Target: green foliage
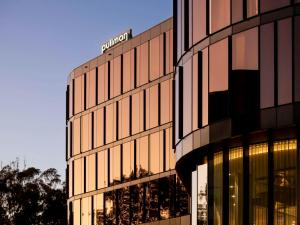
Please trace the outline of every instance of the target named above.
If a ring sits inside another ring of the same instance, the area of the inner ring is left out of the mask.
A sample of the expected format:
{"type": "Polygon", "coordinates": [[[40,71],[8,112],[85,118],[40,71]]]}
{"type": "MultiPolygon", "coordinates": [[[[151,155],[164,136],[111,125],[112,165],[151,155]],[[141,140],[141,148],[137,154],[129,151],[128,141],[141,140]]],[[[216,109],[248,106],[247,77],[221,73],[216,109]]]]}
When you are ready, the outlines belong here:
{"type": "Polygon", "coordinates": [[[14,164],[3,167],[0,171],[0,225],[66,225],[66,215],[67,211],[66,206],[66,194],[65,183],[62,183],[60,177],[57,173],[56,169],[51,168],[42,172],[38,169],[31,167],[21,171],[14,164]]]}

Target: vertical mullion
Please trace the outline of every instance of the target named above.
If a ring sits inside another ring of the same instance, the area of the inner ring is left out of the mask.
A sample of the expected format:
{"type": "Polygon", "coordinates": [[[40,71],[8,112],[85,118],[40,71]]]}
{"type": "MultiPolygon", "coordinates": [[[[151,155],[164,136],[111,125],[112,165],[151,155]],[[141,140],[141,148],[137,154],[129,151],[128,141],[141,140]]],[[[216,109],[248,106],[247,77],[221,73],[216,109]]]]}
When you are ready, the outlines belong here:
{"type": "Polygon", "coordinates": [[[182,138],[183,136],[183,103],[183,91],[184,93],[183,86],[183,67],[181,66],[178,67],[179,71],[178,77],[179,87],[179,91],[178,89],[179,95],[179,103],[178,108],[179,110],[178,115],[179,113],[178,120],[180,121],[175,121],[179,123],[178,126],[179,130],[178,133],[179,138],[182,138]]]}
{"type": "Polygon", "coordinates": [[[91,131],[91,137],[92,135],[91,146],[93,150],[94,148],[94,138],[95,140],[94,135],[95,137],[94,130],[94,122],[95,118],[93,117],[95,117],[94,112],[93,110],[91,117],[92,115],[91,128],[92,126],[91,131]]]}
{"type": "Polygon", "coordinates": [[[72,82],[72,115],[75,115],[75,79],[73,79],[72,82]]]}
{"type": "Polygon", "coordinates": [[[96,185],[95,189],[98,190],[98,152],[96,152],[95,157],[95,187],[96,185]]]}
{"type": "Polygon", "coordinates": [[[109,96],[107,98],[109,101],[110,97],[110,93],[111,89],[110,91],[111,76],[111,65],[109,60],[107,63],[107,80],[108,78],[107,87],[108,85],[107,89],[108,89],[107,95],[109,96]]]}
{"type": "Polygon", "coordinates": [[[202,105],[203,105],[203,71],[203,67],[202,63],[203,59],[203,55],[201,51],[200,52],[199,50],[197,59],[198,67],[198,74],[197,72],[198,78],[198,93],[197,91],[198,97],[198,128],[201,128],[203,125],[202,121],[203,109],[202,105]]]}
{"type": "Polygon", "coordinates": [[[161,83],[158,83],[158,103],[157,101],[158,107],[158,126],[162,125],[161,124],[161,83]]]}
{"type": "Polygon", "coordinates": [[[87,75],[88,74],[84,73],[84,110],[86,110],[87,106],[87,75]]]}
{"type": "Polygon", "coordinates": [[[95,93],[96,91],[95,95],[95,99],[96,103],[94,104],[98,105],[99,104],[98,101],[98,91],[99,93],[98,84],[98,78],[99,80],[98,73],[98,67],[96,67],[96,73],[95,82],[96,84],[95,93]]]}

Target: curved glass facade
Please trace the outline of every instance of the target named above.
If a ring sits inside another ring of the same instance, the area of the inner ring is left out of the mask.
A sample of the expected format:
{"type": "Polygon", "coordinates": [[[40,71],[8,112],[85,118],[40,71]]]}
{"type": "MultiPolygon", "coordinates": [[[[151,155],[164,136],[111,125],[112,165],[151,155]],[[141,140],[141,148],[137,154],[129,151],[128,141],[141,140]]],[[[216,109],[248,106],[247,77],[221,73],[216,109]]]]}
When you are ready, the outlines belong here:
{"type": "Polygon", "coordinates": [[[259,225],[300,224],[299,214],[300,190],[299,185],[299,135],[300,111],[299,92],[300,88],[299,57],[300,6],[299,1],[237,0],[174,0],[174,53],[175,74],[174,117],[174,144],[176,155],[176,169],[191,197],[191,225],[198,225],[259,225]]]}
{"type": "Polygon", "coordinates": [[[172,144],[172,122],[173,112],[172,108],[173,76],[173,20],[169,19],[138,36],[117,46],[94,59],[73,70],[69,77],[67,89],[67,139],[68,201],[68,221],[70,225],[133,224],[138,224],[172,219],[180,224],[187,224],[189,211],[189,197],[182,183],[175,172],[175,156],[172,144]]]}

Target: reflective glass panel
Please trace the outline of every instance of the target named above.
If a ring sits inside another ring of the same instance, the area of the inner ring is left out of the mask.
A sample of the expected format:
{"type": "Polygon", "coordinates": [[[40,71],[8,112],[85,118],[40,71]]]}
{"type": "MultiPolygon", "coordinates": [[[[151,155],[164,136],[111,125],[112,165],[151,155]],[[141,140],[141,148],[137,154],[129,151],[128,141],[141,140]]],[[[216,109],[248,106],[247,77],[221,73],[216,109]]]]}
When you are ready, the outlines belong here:
{"type": "Polygon", "coordinates": [[[130,111],[129,106],[130,108],[129,101],[129,97],[127,97],[121,100],[120,99],[119,106],[119,138],[124,138],[129,136],[130,134],[130,115],[130,111]]]}
{"type": "Polygon", "coordinates": [[[208,191],[207,172],[208,172],[207,163],[200,165],[197,168],[197,180],[198,178],[197,185],[197,224],[203,225],[207,225],[208,223],[208,191]]]}
{"type": "Polygon", "coordinates": [[[79,198],[77,201],[76,199],[73,203],[74,210],[72,211],[74,211],[73,216],[74,214],[74,225],[81,225],[81,201],[79,198]]]}
{"type": "Polygon", "coordinates": [[[198,198],[197,200],[197,170],[196,170],[192,172],[191,182],[191,202],[192,200],[191,205],[191,225],[197,225],[197,206],[198,208],[197,202],[198,198]]]}
{"type": "Polygon", "coordinates": [[[214,205],[214,225],[220,225],[222,224],[223,212],[223,152],[219,152],[214,154],[214,158],[213,162],[214,166],[214,185],[213,189],[214,193],[213,197],[214,205]]]}
{"type": "Polygon", "coordinates": [[[96,147],[96,148],[103,145],[104,143],[104,108],[100,108],[100,109],[95,111],[94,114],[94,147],[96,147]]]}
{"type": "Polygon", "coordinates": [[[163,46],[163,35],[161,35],[151,40],[150,41],[150,81],[154,80],[158,78],[163,75],[163,46]]]}
{"type": "Polygon", "coordinates": [[[86,157],[86,180],[87,192],[95,190],[96,186],[96,159],[95,154],[93,154],[86,157]]]}
{"type": "Polygon", "coordinates": [[[202,62],[202,95],[202,126],[206,126],[208,123],[208,102],[209,84],[209,67],[208,48],[205,48],[202,52],[202,57],[203,61],[202,62]]]}
{"type": "MultiPolygon", "coordinates": [[[[300,101],[300,63],[299,65],[300,59],[300,42],[298,41],[294,41],[294,69],[295,67],[294,76],[294,91],[295,101],[300,101]]],[[[300,16],[296,16],[294,22],[294,40],[300,40],[300,16]]],[[[299,0],[298,2],[300,2],[299,0]]]]}
{"type": "Polygon", "coordinates": [[[249,224],[254,225],[268,225],[268,145],[265,143],[263,144],[250,145],[249,150],[249,224]]]}
{"type": "Polygon", "coordinates": [[[132,134],[134,134],[138,133],[143,130],[144,116],[143,111],[144,106],[143,105],[143,91],[142,91],[132,95],[132,134]]]}
{"type": "Polygon", "coordinates": [[[132,50],[125,53],[124,52],[123,59],[123,93],[124,93],[134,88],[134,50],[132,50]]]}
{"type": "Polygon", "coordinates": [[[104,225],[104,202],[103,195],[102,193],[94,196],[94,207],[93,205],[94,211],[94,225],[104,225]]]}
{"type": "Polygon", "coordinates": [[[116,140],[116,103],[109,104],[111,105],[106,106],[106,140],[106,144],[110,143],[116,140]]]}
{"type": "Polygon", "coordinates": [[[148,136],[147,136],[137,139],[137,146],[136,159],[137,163],[136,168],[137,166],[137,172],[136,172],[138,177],[143,177],[148,175],[149,161],[148,162],[149,152],[149,143],[148,136]]]}
{"type": "Polygon", "coordinates": [[[77,195],[83,193],[84,179],[84,170],[83,159],[76,159],[78,160],[74,160],[74,195],[77,195]]]}
{"type": "Polygon", "coordinates": [[[260,9],[262,13],[268,11],[274,10],[275,9],[283,7],[290,4],[290,0],[275,0],[277,1],[271,0],[260,0],[260,7],[261,7],[260,9]]]}
{"type": "Polygon", "coordinates": [[[132,211],[131,220],[132,224],[140,224],[144,222],[145,220],[144,208],[145,202],[145,183],[135,185],[131,186],[130,187],[131,213],[132,211]]]}
{"type": "Polygon", "coordinates": [[[140,86],[144,84],[148,83],[149,79],[149,42],[147,42],[137,47],[137,85],[140,86]]]}
{"type": "Polygon", "coordinates": [[[258,28],[254,28],[237,34],[232,36],[232,69],[235,70],[258,70],[258,28]]]}
{"type": "Polygon", "coordinates": [[[231,5],[232,14],[231,17],[232,21],[230,22],[234,23],[238,22],[242,20],[243,20],[243,0],[232,0],[231,5]]]}
{"type": "Polygon", "coordinates": [[[69,171],[68,176],[68,187],[69,197],[73,196],[73,181],[74,183],[73,178],[73,162],[71,162],[68,166],[68,173],[69,171]]]}
{"type": "Polygon", "coordinates": [[[134,141],[129,142],[125,143],[123,145],[122,151],[123,150],[122,157],[122,161],[123,171],[122,169],[123,174],[122,177],[123,181],[129,181],[133,179],[134,179],[134,141]]]}
{"type": "Polygon", "coordinates": [[[210,33],[213,33],[229,25],[230,25],[230,9],[231,3],[230,5],[230,0],[210,0],[210,33]]]}
{"type": "Polygon", "coordinates": [[[109,155],[110,161],[110,185],[114,185],[120,183],[121,181],[121,152],[120,145],[109,149],[110,153],[110,157],[109,155]]]}
{"type": "Polygon", "coordinates": [[[73,127],[73,155],[77,155],[78,154],[81,152],[81,137],[80,137],[81,120],[80,118],[76,118],[75,120],[74,118],[73,127]]]}
{"type": "Polygon", "coordinates": [[[274,26],[271,22],[271,24],[268,24],[261,26],[260,33],[260,95],[261,97],[260,102],[261,108],[273,107],[274,103],[274,26]]]}
{"type": "Polygon", "coordinates": [[[282,20],[278,21],[278,103],[279,105],[291,103],[292,101],[292,45],[292,18],[282,20]]]}
{"type": "Polygon", "coordinates": [[[158,89],[158,85],[155,85],[146,90],[146,112],[146,129],[154,128],[154,127],[158,126],[158,89]]]}
{"type": "Polygon", "coordinates": [[[211,92],[228,90],[228,39],[223,39],[223,40],[211,45],[209,48],[209,69],[210,73],[209,82],[209,91],[211,92]]]}
{"type": "Polygon", "coordinates": [[[121,56],[119,56],[115,58],[111,61],[110,83],[110,98],[116,97],[116,96],[120,95],[121,91],[121,56]]]}
{"type": "Polygon", "coordinates": [[[75,115],[83,110],[84,98],[84,77],[83,75],[76,78],[75,79],[75,111],[75,115]]]}
{"type": "Polygon", "coordinates": [[[205,37],[206,37],[206,18],[207,14],[206,5],[207,0],[192,0],[193,4],[193,44],[195,44],[201,40],[205,37]]]}
{"type": "Polygon", "coordinates": [[[244,177],[243,170],[243,148],[232,148],[234,149],[230,149],[229,156],[229,199],[229,224],[232,225],[236,225],[243,224],[243,194],[244,196],[243,189],[243,175],[244,177]]]}
{"type": "Polygon", "coordinates": [[[297,197],[297,187],[296,189],[297,181],[297,144],[296,140],[289,140],[285,141],[274,142],[274,148],[273,156],[274,158],[274,197],[274,224],[297,224],[297,205],[296,201],[297,197]]]}
{"type": "Polygon", "coordinates": [[[163,150],[162,143],[163,145],[162,137],[162,133],[164,132],[157,132],[155,133],[150,135],[150,148],[149,167],[149,171],[150,175],[156,174],[163,171],[163,150]]]}
{"type": "Polygon", "coordinates": [[[166,140],[166,144],[165,149],[166,153],[166,170],[170,170],[175,168],[176,157],[175,154],[174,149],[172,147],[172,128],[169,128],[165,130],[166,140]]]}
{"type": "Polygon", "coordinates": [[[173,30],[171,30],[166,32],[166,57],[165,61],[166,65],[166,74],[173,72],[173,30]]]}
{"type": "Polygon", "coordinates": [[[81,135],[82,152],[84,152],[90,150],[92,146],[92,124],[91,126],[92,119],[92,115],[90,112],[89,114],[83,115],[81,119],[82,124],[81,135]]]}
{"type": "Polygon", "coordinates": [[[183,114],[183,136],[184,136],[190,133],[192,129],[192,60],[188,60],[184,65],[183,70],[183,109],[184,107],[183,114]]]}
{"type": "Polygon", "coordinates": [[[91,108],[91,107],[95,106],[96,102],[96,70],[95,68],[88,73],[87,74],[87,97],[86,95],[87,99],[86,101],[87,103],[87,108],[91,108]]]}
{"type": "Polygon", "coordinates": [[[97,99],[98,97],[98,103],[101,103],[107,100],[108,98],[108,63],[104,63],[106,64],[101,65],[98,70],[98,94],[97,99]]]}
{"type": "Polygon", "coordinates": [[[97,178],[98,184],[97,186],[99,190],[100,189],[106,187],[107,187],[108,183],[107,176],[108,178],[108,155],[107,150],[103,150],[97,153],[98,159],[97,163],[98,167],[97,169],[98,171],[97,176],[98,174],[98,180],[97,178]]]}
{"type": "Polygon", "coordinates": [[[91,225],[91,219],[92,221],[91,212],[91,197],[86,197],[81,200],[81,224],[84,225],[91,225]]]}
{"type": "Polygon", "coordinates": [[[160,108],[161,110],[160,112],[161,124],[164,124],[170,122],[171,120],[172,106],[171,101],[172,89],[172,85],[171,80],[167,80],[161,83],[161,96],[160,94],[161,100],[161,104],[160,108]]]}
{"type": "Polygon", "coordinates": [[[154,180],[147,183],[146,190],[146,205],[145,210],[146,218],[146,222],[150,222],[157,221],[159,218],[159,193],[160,191],[159,182],[158,180],[154,180]]]}
{"type": "Polygon", "coordinates": [[[118,224],[117,223],[117,191],[110,191],[112,192],[107,192],[104,194],[105,198],[105,224],[114,225],[118,224]]]}
{"type": "Polygon", "coordinates": [[[247,17],[251,17],[257,15],[258,13],[258,8],[259,10],[258,4],[258,0],[247,0],[247,17]]]}
{"type": "MultiPolygon", "coordinates": [[[[198,129],[198,119],[202,120],[200,119],[202,118],[198,118],[198,110],[201,110],[201,106],[199,109],[198,102],[198,97],[202,97],[197,95],[199,95],[199,88],[201,88],[202,87],[198,87],[198,79],[199,73],[198,68],[198,61],[199,55],[197,54],[196,53],[193,57],[193,64],[192,62],[193,67],[192,72],[193,70],[192,77],[192,130],[194,130],[198,129]]],[[[200,80],[202,78],[200,77],[199,77],[200,80]]],[[[201,69],[201,64],[200,67],[201,69]]]]}
{"type": "Polygon", "coordinates": [[[130,188],[128,187],[124,187],[126,188],[119,189],[118,192],[118,200],[119,216],[118,220],[120,225],[121,224],[127,225],[131,224],[130,221],[130,210],[131,212],[130,203],[130,188]]]}

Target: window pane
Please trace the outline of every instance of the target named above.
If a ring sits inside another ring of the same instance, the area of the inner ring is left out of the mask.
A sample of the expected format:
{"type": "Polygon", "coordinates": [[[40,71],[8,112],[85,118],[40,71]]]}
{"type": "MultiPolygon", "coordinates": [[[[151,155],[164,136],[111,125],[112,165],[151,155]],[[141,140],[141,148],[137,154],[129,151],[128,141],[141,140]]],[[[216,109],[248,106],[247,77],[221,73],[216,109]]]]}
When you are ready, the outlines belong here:
{"type": "Polygon", "coordinates": [[[107,177],[108,175],[108,154],[107,150],[104,150],[97,153],[98,157],[97,161],[98,169],[97,167],[98,172],[97,174],[98,176],[98,180],[97,178],[98,184],[98,189],[100,189],[106,187],[107,187],[108,183],[107,177]]]}
{"type": "Polygon", "coordinates": [[[260,1],[261,11],[262,13],[268,11],[276,9],[290,4],[290,0],[275,0],[277,1],[271,0],[262,0],[260,1]]]}
{"type": "Polygon", "coordinates": [[[218,42],[214,44],[209,47],[209,69],[210,73],[209,82],[209,91],[211,92],[228,90],[228,39],[224,39],[224,40],[218,42]]]}
{"type": "Polygon", "coordinates": [[[101,103],[107,100],[108,98],[108,63],[105,63],[99,67],[98,74],[98,94],[97,99],[98,97],[98,103],[101,103]]]}
{"type": "Polygon", "coordinates": [[[84,170],[83,159],[76,159],[78,160],[74,160],[74,191],[74,195],[77,195],[83,193],[83,188],[84,182],[83,177],[84,179],[84,170]]]}
{"type": "Polygon", "coordinates": [[[81,224],[84,225],[91,225],[91,197],[86,197],[81,200],[81,224]]]}
{"type": "Polygon", "coordinates": [[[182,26],[183,22],[183,9],[182,4],[183,6],[183,1],[181,0],[177,0],[177,61],[178,61],[182,54],[182,38],[183,30],[182,26]]]}
{"type": "Polygon", "coordinates": [[[175,199],[176,190],[174,186],[175,180],[175,176],[170,176],[168,177],[160,178],[159,181],[159,200],[160,206],[159,204],[160,218],[161,220],[168,219],[169,219],[175,216],[174,207],[175,207],[174,203],[175,205],[174,197],[175,199]]]}
{"type": "Polygon", "coordinates": [[[81,205],[81,200],[79,199],[77,200],[75,200],[73,204],[74,208],[74,214],[73,212],[74,218],[74,225],[81,225],[81,209],[80,211],[81,205]]]}
{"type": "Polygon", "coordinates": [[[160,192],[158,180],[153,180],[148,183],[146,187],[146,207],[145,211],[146,217],[146,222],[150,222],[157,221],[159,218],[159,201],[158,203],[159,195],[159,190],[160,192]]]}
{"type": "Polygon", "coordinates": [[[166,57],[165,61],[166,65],[166,74],[173,72],[173,30],[169,30],[171,31],[166,32],[166,57]]]}
{"type": "Polygon", "coordinates": [[[240,21],[243,20],[243,0],[232,0],[231,6],[232,8],[232,23],[235,23],[240,21]]]}
{"type": "Polygon", "coordinates": [[[162,137],[162,133],[164,132],[156,132],[158,133],[151,134],[150,137],[150,155],[149,162],[150,160],[149,167],[149,171],[150,175],[156,174],[163,171],[163,150],[162,143],[163,145],[162,137]]]}
{"type": "Polygon", "coordinates": [[[204,126],[208,125],[208,102],[209,84],[209,78],[208,71],[209,69],[208,48],[205,48],[202,52],[202,57],[203,61],[202,62],[202,126],[204,126]]]}
{"type": "Polygon", "coordinates": [[[280,105],[290,103],[292,102],[292,27],[291,18],[278,21],[278,104],[280,105]]]}
{"type": "Polygon", "coordinates": [[[103,194],[99,194],[94,196],[94,225],[104,225],[104,203],[103,194]]]}
{"type": "Polygon", "coordinates": [[[154,127],[158,126],[158,89],[158,85],[155,85],[146,90],[146,112],[146,129],[154,128],[154,127]]]}
{"type": "Polygon", "coordinates": [[[120,95],[121,91],[121,56],[114,58],[111,62],[110,83],[110,98],[116,97],[116,96],[120,95]]]}
{"type": "Polygon", "coordinates": [[[137,166],[137,177],[143,177],[148,175],[148,158],[149,152],[148,148],[149,148],[148,136],[147,136],[137,139],[137,153],[136,157],[137,163],[136,168],[137,166]]]}
{"type": "Polygon", "coordinates": [[[163,75],[163,35],[161,35],[151,40],[150,41],[150,81],[154,80],[158,78],[163,75]]]}
{"type": "Polygon", "coordinates": [[[210,33],[213,33],[229,25],[230,25],[230,0],[210,0],[210,33]]]}
{"type": "Polygon", "coordinates": [[[197,202],[198,198],[197,187],[197,170],[196,170],[192,172],[192,178],[191,176],[192,181],[191,186],[191,198],[192,203],[191,210],[191,225],[196,225],[198,224],[197,221],[198,220],[197,215],[197,206],[198,208],[197,202]]]}
{"type": "Polygon", "coordinates": [[[123,93],[124,93],[134,88],[134,50],[133,50],[126,52],[123,56],[123,93]]]}
{"type": "Polygon", "coordinates": [[[161,124],[163,124],[167,123],[171,121],[171,106],[172,108],[171,101],[172,90],[171,83],[172,85],[171,80],[167,80],[161,83],[161,104],[160,108],[161,110],[160,114],[161,120],[161,124]]]}
{"type": "Polygon", "coordinates": [[[265,108],[274,106],[274,26],[273,23],[261,26],[260,35],[260,78],[261,76],[260,85],[261,100],[260,98],[261,105],[261,108],[265,108]]]}
{"type": "Polygon", "coordinates": [[[183,136],[184,136],[190,133],[192,129],[192,63],[191,59],[185,63],[183,69],[183,109],[184,107],[183,114],[183,136]]]}
{"type": "Polygon", "coordinates": [[[73,117],[73,100],[74,102],[73,96],[74,98],[73,93],[73,89],[74,89],[73,85],[75,81],[73,80],[75,79],[72,79],[69,84],[69,110],[68,108],[69,114],[69,119],[72,115],[73,117]]]}
{"type": "Polygon", "coordinates": [[[129,101],[129,97],[122,99],[119,103],[119,137],[122,138],[128,137],[130,134],[130,118],[129,101]]]}
{"type": "Polygon", "coordinates": [[[197,168],[197,182],[196,186],[197,194],[196,200],[197,198],[197,219],[198,223],[196,224],[207,225],[208,223],[208,193],[207,174],[208,169],[207,167],[207,163],[200,165],[197,168]]]}
{"type": "Polygon", "coordinates": [[[206,0],[193,0],[193,44],[195,44],[201,40],[206,37],[206,18],[207,14],[206,9],[206,0]]]}
{"type": "Polygon", "coordinates": [[[94,116],[94,147],[96,148],[103,145],[104,143],[104,108],[100,108],[99,110],[95,111],[94,116]]]}
{"type": "MultiPolygon", "coordinates": [[[[194,55],[193,56],[193,61],[192,66],[193,64],[192,74],[193,78],[192,76],[192,130],[195,130],[199,128],[198,125],[198,119],[202,120],[200,119],[202,118],[198,118],[198,110],[201,110],[201,107],[199,107],[198,102],[198,97],[202,97],[197,95],[199,95],[199,90],[201,90],[201,87],[198,87],[199,81],[198,83],[198,78],[201,79],[201,73],[199,76],[198,66],[198,62],[199,56],[200,55],[196,54],[194,55]]],[[[201,64],[200,67],[201,69],[201,64]]],[[[199,54],[201,54],[200,52],[199,54]]]]}
{"type": "Polygon", "coordinates": [[[109,150],[110,152],[110,157],[109,155],[110,161],[110,185],[114,185],[120,183],[121,181],[121,155],[120,146],[115,146],[117,147],[114,147],[109,150]]]}
{"type": "Polygon", "coordinates": [[[75,78],[75,115],[83,110],[84,98],[84,77],[82,74],[82,76],[75,78]]]}
{"type": "Polygon", "coordinates": [[[249,211],[249,220],[250,218],[249,224],[262,224],[267,225],[268,223],[267,217],[268,213],[268,148],[267,144],[259,144],[255,145],[251,145],[249,148],[249,211]]]}
{"type": "Polygon", "coordinates": [[[190,213],[189,204],[190,204],[189,201],[190,198],[183,184],[177,176],[176,183],[176,214],[177,216],[181,216],[186,215],[190,213]]]}
{"type": "Polygon", "coordinates": [[[86,182],[87,188],[87,192],[95,190],[96,186],[96,158],[94,153],[93,155],[86,156],[86,176],[85,176],[87,180],[86,182]]]}
{"type": "Polygon", "coordinates": [[[165,149],[166,153],[166,171],[170,170],[175,168],[176,158],[174,150],[172,147],[172,128],[169,128],[165,130],[166,140],[165,139],[166,143],[165,149]]]}
{"type": "Polygon", "coordinates": [[[81,145],[80,147],[81,140],[80,136],[81,136],[80,134],[81,130],[80,132],[81,124],[81,120],[80,118],[76,118],[73,123],[73,136],[74,134],[73,139],[73,155],[76,155],[80,153],[81,151],[81,145]]]}
{"type": "Polygon", "coordinates": [[[213,189],[214,193],[213,197],[214,205],[214,225],[222,225],[223,209],[223,152],[219,152],[214,154],[214,161],[213,159],[214,167],[214,185],[213,189]]]}
{"type": "Polygon", "coordinates": [[[104,196],[105,196],[105,224],[117,224],[117,191],[112,191],[110,192],[106,192],[104,196]]]}
{"type": "Polygon", "coordinates": [[[132,141],[123,144],[123,148],[122,161],[123,170],[122,180],[126,182],[134,179],[134,166],[135,168],[134,161],[134,141],[132,141]]]}
{"type": "Polygon", "coordinates": [[[132,95],[132,134],[135,134],[141,132],[139,131],[143,131],[144,116],[143,111],[144,106],[143,105],[143,91],[137,93],[132,95]]]}
{"type": "Polygon", "coordinates": [[[130,203],[130,191],[129,187],[124,187],[126,188],[119,189],[118,192],[118,200],[119,214],[118,216],[119,224],[126,225],[132,224],[130,222],[130,210],[131,212],[130,203]]]}
{"type": "MultiPolygon", "coordinates": [[[[295,101],[300,101],[300,63],[299,65],[300,59],[300,42],[298,41],[294,41],[294,63],[295,67],[294,76],[294,91],[295,91],[294,95],[295,97],[295,101]]],[[[296,16],[298,17],[295,17],[294,26],[294,40],[300,40],[300,16],[296,16]]],[[[299,0],[298,2],[300,2],[299,0]]]]}
{"type": "Polygon", "coordinates": [[[147,42],[137,47],[137,85],[140,86],[144,84],[148,83],[149,79],[149,43],[147,42]]]}
{"type": "Polygon", "coordinates": [[[229,224],[232,225],[236,225],[243,224],[243,190],[243,175],[244,177],[243,170],[243,148],[233,148],[235,149],[230,149],[229,156],[229,197],[228,195],[229,201],[229,224]]]}
{"type": "Polygon", "coordinates": [[[140,224],[144,222],[143,215],[144,217],[143,211],[144,213],[145,193],[145,183],[141,183],[130,187],[131,213],[132,211],[131,220],[132,224],[140,224]]]}
{"type": "Polygon", "coordinates": [[[116,103],[114,103],[107,106],[106,107],[106,140],[106,144],[110,143],[116,140],[116,103]]]}
{"type": "Polygon", "coordinates": [[[297,218],[297,213],[296,202],[297,198],[296,194],[297,190],[296,188],[297,180],[297,145],[296,140],[291,140],[287,141],[274,142],[274,204],[274,224],[296,224],[297,218]]]}
{"type": "Polygon", "coordinates": [[[94,69],[87,73],[87,104],[87,108],[91,108],[91,107],[95,106],[96,102],[96,69],[94,69]]]}
{"type": "Polygon", "coordinates": [[[258,28],[254,28],[238,34],[232,36],[232,69],[235,70],[258,70],[258,28]]]}
{"type": "Polygon", "coordinates": [[[247,17],[251,17],[257,15],[258,13],[258,0],[247,0],[247,17]]]}
{"type": "Polygon", "coordinates": [[[84,115],[81,120],[82,122],[82,127],[81,131],[82,139],[81,138],[82,146],[82,152],[83,152],[87,151],[91,149],[92,135],[91,136],[92,131],[91,120],[92,122],[91,116],[92,118],[91,113],[84,115]]]}

